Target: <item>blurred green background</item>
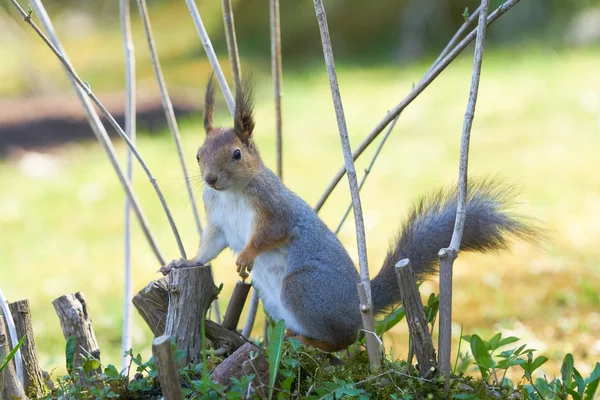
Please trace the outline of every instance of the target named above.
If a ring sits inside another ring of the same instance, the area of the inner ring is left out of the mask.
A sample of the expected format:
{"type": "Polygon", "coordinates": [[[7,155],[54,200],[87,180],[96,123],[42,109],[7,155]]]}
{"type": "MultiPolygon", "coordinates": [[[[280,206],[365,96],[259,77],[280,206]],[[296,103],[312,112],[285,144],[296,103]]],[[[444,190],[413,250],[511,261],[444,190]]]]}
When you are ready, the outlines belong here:
{"type": "MultiPolygon", "coordinates": [[[[559,362],[567,351],[574,353],[578,370],[585,374],[600,357],[600,178],[597,171],[600,142],[600,1],[586,0],[523,0],[490,29],[471,144],[470,174],[496,174],[517,184],[521,193],[518,211],[538,218],[548,230],[550,238],[540,249],[517,243],[508,251],[490,255],[462,255],[455,265],[455,342],[463,325],[465,333],[516,335],[551,359],[542,369],[551,377],[559,372],[559,362]]],[[[97,142],[84,139],[38,149],[11,144],[0,160],[0,286],[10,301],[26,298],[31,300],[37,344],[45,369],[63,371],[64,341],[50,301],[63,294],[82,290],[87,297],[104,362],[119,365],[123,294],[123,191],[97,142]]],[[[397,1],[325,0],[351,141],[355,146],[417,83],[461,22],[464,8],[475,9],[476,1],[407,0],[397,1]]],[[[402,115],[364,189],[363,198],[371,273],[376,273],[397,228],[417,197],[456,180],[460,134],[469,90],[472,62],[472,46],[438,78],[402,115]]],[[[312,1],[282,1],[281,10],[283,60],[284,182],[313,205],[343,161],[312,1]]],[[[58,62],[4,0],[0,2],[0,131],[10,136],[12,125],[44,113],[59,118],[69,106],[75,116],[81,114],[58,62]]],[[[47,1],[48,9],[76,69],[103,101],[120,113],[124,84],[123,54],[117,2],[47,1]]],[[[151,18],[168,86],[174,97],[198,110],[210,70],[184,1],[149,1],[151,18]]],[[[274,110],[270,72],[268,1],[233,0],[243,70],[252,71],[256,81],[256,138],[268,167],[275,167],[274,110]]],[[[194,253],[198,240],[173,141],[166,128],[148,130],[141,119],[138,146],[165,193],[189,253],[194,253]]],[[[152,188],[136,165],[135,188],[164,254],[177,259],[177,248],[152,188]]],[[[140,101],[158,105],[157,89],[135,4],[131,4],[140,101]]],[[[138,228],[134,223],[133,254],[135,292],[157,277],[158,265],[138,228]]],[[[201,188],[193,157],[204,136],[198,112],[179,119],[188,163],[199,199],[201,188]]],[[[197,3],[222,64],[230,77],[219,1],[197,3]]],[[[215,281],[226,284],[219,300],[224,310],[236,277],[233,255],[226,251],[214,262],[215,281]]],[[[320,214],[330,227],[335,228],[350,198],[344,180],[320,214]]],[[[136,313],[133,332],[133,349],[149,357],[151,333],[136,313]]],[[[383,339],[397,357],[406,357],[407,331],[402,322],[383,339]]],[[[353,257],[357,252],[351,217],[339,235],[353,257]]],[[[217,114],[221,124],[229,124],[227,109],[219,97],[217,114]]],[[[424,295],[437,290],[436,277],[422,285],[424,295]]],[[[362,172],[374,149],[369,149],[356,165],[362,172]]],[[[114,140],[123,162],[125,152],[121,141],[114,140]]],[[[261,335],[262,313],[253,334],[261,335]]],[[[48,127],[47,137],[62,135],[48,127]]]]}

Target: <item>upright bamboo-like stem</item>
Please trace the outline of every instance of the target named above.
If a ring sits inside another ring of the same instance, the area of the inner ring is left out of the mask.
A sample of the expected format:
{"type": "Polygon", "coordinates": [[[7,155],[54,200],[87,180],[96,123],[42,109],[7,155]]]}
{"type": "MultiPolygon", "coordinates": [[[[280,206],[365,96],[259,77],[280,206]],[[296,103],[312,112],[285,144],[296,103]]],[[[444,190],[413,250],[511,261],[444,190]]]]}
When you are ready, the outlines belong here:
{"type": "Polygon", "coordinates": [[[241,70],[236,35],[235,30],[234,17],[232,9],[231,0],[222,0],[222,9],[228,52],[234,83],[236,88],[241,88],[241,70]]]}
{"type": "MultiPolygon", "coordinates": [[[[406,98],[405,98],[388,113],[355,149],[352,156],[355,161],[373,141],[397,115],[398,115],[419,95],[430,85],[433,81],[476,37],[476,30],[473,30],[427,74],[413,89],[406,98]]],[[[343,167],[338,170],[333,178],[316,204],[314,210],[318,212],[322,207],[339,182],[346,172],[345,167],[343,167]]],[[[487,17],[487,26],[495,21],[520,1],[518,0],[508,0],[487,17]]]]}
{"type": "Polygon", "coordinates": [[[476,104],[479,85],[485,40],[486,26],[486,21],[489,5],[489,0],[482,0],[480,9],[471,85],[467,109],[465,114],[461,142],[458,191],[457,208],[454,230],[449,248],[441,249],[439,253],[440,263],[440,307],[439,330],[439,341],[438,346],[440,374],[446,377],[446,389],[449,389],[449,380],[451,368],[451,333],[452,311],[452,276],[453,262],[457,257],[463,235],[466,213],[468,160],[470,135],[476,104]]]}
{"type": "MultiPolygon", "coordinates": [[[[17,335],[16,327],[7,301],[1,288],[0,291],[0,307],[4,315],[10,338],[11,348],[15,348],[20,340],[17,335]]],[[[14,361],[16,373],[18,379],[22,385],[24,385],[24,381],[23,362],[21,354],[20,349],[15,353],[14,361]]],[[[0,394],[2,394],[1,387],[0,389],[0,394]]],[[[2,317],[0,314],[0,318],[2,317]]]]}
{"type": "MultiPolygon", "coordinates": [[[[123,38],[125,62],[126,95],[125,114],[125,132],[134,144],[136,140],[136,89],[135,56],[134,47],[131,35],[130,16],[130,5],[129,0],[120,0],[120,19],[123,38]]],[[[124,261],[125,273],[122,338],[122,354],[125,354],[131,347],[131,341],[132,305],[131,301],[132,295],[131,241],[130,201],[126,196],[125,201],[124,242],[124,261]]],[[[128,148],[127,153],[127,177],[130,183],[133,177],[133,165],[131,152],[128,148]]],[[[126,368],[129,362],[128,357],[124,356],[122,360],[122,369],[126,368]]]]}
{"type": "Polygon", "coordinates": [[[193,20],[194,24],[199,35],[203,46],[216,77],[231,114],[233,115],[235,111],[235,102],[226,80],[219,63],[211,42],[200,15],[194,0],[185,0],[193,20]]]}
{"type": "MultiPolygon", "coordinates": [[[[102,112],[120,136],[125,142],[136,158],[149,179],[158,196],[166,216],[169,222],[179,248],[182,257],[186,258],[185,252],[176,226],[160,189],[153,175],[131,141],[114,118],[91,90],[89,86],[81,80],[61,50],[58,49],[43,33],[32,20],[30,16],[22,9],[16,0],[11,0],[25,20],[50,48],[61,62],[69,75],[78,86],[92,101],[102,112]]],[[[44,13],[48,23],[50,21],[43,6],[39,0],[33,0],[32,4],[36,13],[44,13]]],[[[130,184],[121,171],[118,175],[126,187],[130,198],[134,198],[130,184]]],[[[165,265],[165,260],[155,246],[154,249],[161,265],[165,265]]],[[[49,31],[55,42],[60,45],[53,31],[49,31]]],[[[111,148],[114,155],[114,149],[111,144],[107,144],[111,148]]],[[[97,115],[94,111],[95,118],[91,119],[97,119],[97,115]]],[[[111,142],[106,136],[107,143],[111,142]]],[[[139,207],[133,209],[139,211],[139,207]]],[[[151,236],[148,230],[146,234],[151,236]]],[[[92,109],[91,104],[89,104],[91,111],[92,109]]],[[[104,145],[105,140],[101,139],[104,145]]],[[[86,102],[86,112],[88,104],[86,102]]],[[[136,213],[140,219],[140,214],[136,213]]],[[[93,126],[97,125],[94,121],[93,126]]],[[[98,120],[98,124],[102,123],[98,120]]],[[[146,223],[143,227],[147,227],[146,223]]]]}
{"type": "Polygon", "coordinates": [[[272,73],[274,93],[276,120],[276,138],[277,160],[277,174],[281,179],[283,175],[282,158],[282,112],[281,108],[282,88],[282,71],[281,50],[280,27],[280,23],[279,0],[270,0],[270,20],[272,73]]]}
{"type": "Polygon", "coordinates": [[[365,231],[360,198],[354,163],[339,89],[335,67],[332,47],[324,8],[322,0],[313,0],[321,37],[324,57],[328,73],[332,96],[334,104],[347,175],[353,204],[357,237],[357,241],[359,256],[359,263],[361,280],[359,293],[364,294],[364,299],[361,299],[360,310],[362,315],[364,328],[366,333],[368,351],[372,369],[378,369],[380,365],[381,354],[380,354],[378,341],[373,332],[373,307],[371,299],[371,289],[367,258],[365,231]]]}
{"type": "Polygon", "coordinates": [[[175,142],[176,148],[184,177],[197,230],[200,236],[202,233],[202,227],[195,198],[189,177],[181,142],[181,136],[175,116],[172,103],[165,82],[154,38],[147,8],[146,0],[137,0],[138,8],[144,27],[145,36],[148,43],[150,53],[153,67],[161,95],[162,106],[170,130],[175,142]]]}

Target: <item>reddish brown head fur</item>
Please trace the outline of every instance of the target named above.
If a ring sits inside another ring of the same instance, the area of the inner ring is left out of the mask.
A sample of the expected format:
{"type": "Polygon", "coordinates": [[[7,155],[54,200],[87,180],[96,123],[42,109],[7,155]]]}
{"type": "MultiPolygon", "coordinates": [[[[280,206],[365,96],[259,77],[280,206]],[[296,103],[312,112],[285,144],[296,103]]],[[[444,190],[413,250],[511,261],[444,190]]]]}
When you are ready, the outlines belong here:
{"type": "Polygon", "coordinates": [[[203,180],[215,190],[243,189],[259,170],[262,163],[260,156],[252,139],[252,135],[254,128],[252,96],[252,88],[249,83],[236,90],[236,108],[234,116],[234,128],[214,128],[213,123],[214,95],[214,80],[212,76],[207,86],[205,99],[204,125],[206,133],[206,139],[198,151],[197,157],[203,180]]]}

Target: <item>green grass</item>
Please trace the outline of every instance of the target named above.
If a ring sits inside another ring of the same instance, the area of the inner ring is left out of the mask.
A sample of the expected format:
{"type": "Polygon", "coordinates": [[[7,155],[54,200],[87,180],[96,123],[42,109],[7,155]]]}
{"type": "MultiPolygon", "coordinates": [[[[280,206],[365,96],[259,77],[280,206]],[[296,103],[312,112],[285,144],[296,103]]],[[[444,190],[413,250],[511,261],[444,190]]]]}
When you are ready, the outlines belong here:
{"type": "MultiPolygon", "coordinates": [[[[455,267],[454,306],[455,335],[463,323],[465,334],[478,333],[486,337],[497,331],[521,337],[552,360],[542,368],[550,375],[559,374],[559,363],[566,352],[573,352],[583,374],[600,356],[600,315],[597,310],[600,303],[600,175],[597,171],[597,154],[600,147],[600,76],[597,72],[599,57],[595,51],[560,53],[525,51],[486,52],[479,99],[472,135],[469,169],[472,175],[497,174],[517,184],[522,192],[519,211],[540,219],[551,235],[541,249],[517,243],[509,251],[491,255],[461,255],[455,267]]],[[[83,291],[86,295],[104,362],[118,364],[123,300],[123,193],[101,149],[95,142],[75,143],[47,153],[57,170],[40,179],[27,175],[18,156],[0,162],[0,274],[2,287],[9,300],[30,298],[36,339],[44,368],[64,368],[64,340],[50,301],[64,293],[83,291]]],[[[456,181],[460,132],[468,94],[471,60],[465,57],[452,66],[403,113],[362,193],[371,273],[377,273],[390,241],[411,203],[423,193],[456,181]]],[[[334,113],[324,68],[320,67],[284,74],[284,181],[310,204],[314,204],[342,160],[334,113]]],[[[390,66],[363,69],[340,64],[339,79],[352,142],[355,146],[390,109],[405,96],[426,68],[422,65],[401,69],[390,66]]],[[[173,212],[188,253],[194,253],[198,240],[171,136],[166,132],[157,136],[140,135],[138,148],[157,178],[173,212]]],[[[271,87],[263,72],[257,71],[256,139],[268,166],[274,167],[274,117],[271,87]]],[[[162,250],[168,259],[179,257],[173,237],[150,184],[137,167],[134,186],[162,250]]],[[[136,292],[157,275],[158,264],[136,224],[133,241],[134,288],[136,292]]],[[[226,284],[219,300],[223,310],[237,277],[233,256],[227,250],[213,263],[216,281],[226,284]]],[[[349,200],[345,179],[320,214],[330,227],[335,228],[349,200]]],[[[203,136],[200,120],[185,120],[180,124],[190,166],[203,136]]],[[[407,329],[403,322],[383,338],[397,356],[406,357],[407,329]]],[[[134,349],[148,356],[152,337],[142,320],[136,315],[133,336],[134,349]]],[[[351,217],[339,236],[354,259],[357,252],[351,217]]],[[[228,123],[227,110],[221,100],[218,111],[222,123],[228,123]]],[[[356,168],[362,172],[372,152],[371,148],[360,160],[356,168]]],[[[435,279],[422,285],[425,294],[436,289],[435,279]]],[[[200,93],[204,75],[189,85],[200,93]]],[[[118,151],[124,158],[124,146],[117,140],[118,151]]],[[[188,72],[190,63],[180,68],[188,72]]]]}

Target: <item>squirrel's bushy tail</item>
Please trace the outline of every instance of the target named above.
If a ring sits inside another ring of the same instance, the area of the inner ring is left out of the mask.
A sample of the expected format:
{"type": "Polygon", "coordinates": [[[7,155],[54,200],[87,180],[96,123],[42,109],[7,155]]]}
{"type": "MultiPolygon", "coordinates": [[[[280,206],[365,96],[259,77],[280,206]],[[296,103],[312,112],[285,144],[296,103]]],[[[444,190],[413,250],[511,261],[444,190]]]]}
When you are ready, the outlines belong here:
{"type": "MultiPolygon", "coordinates": [[[[388,253],[381,270],[371,283],[374,308],[376,312],[383,312],[401,300],[395,273],[395,265],[400,259],[408,258],[418,278],[422,279],[429,275],[437,272],[438,262],[438,253],[440,249],[449,246],[453,232],[456,214],[457,192],[456,188],[442,190],[421,199],[417,203],[402,227],[397,238],[388,253]]],[[[542,236],[540,231],[530,219],[511,213],[508,209],[514,204],[514,188],[493,178],[476,179],[469,183],[465,224],[460,251],[473,251],[484,252],[507,248],[510,237],[532,242],[536,242],[542,236]]]]}

